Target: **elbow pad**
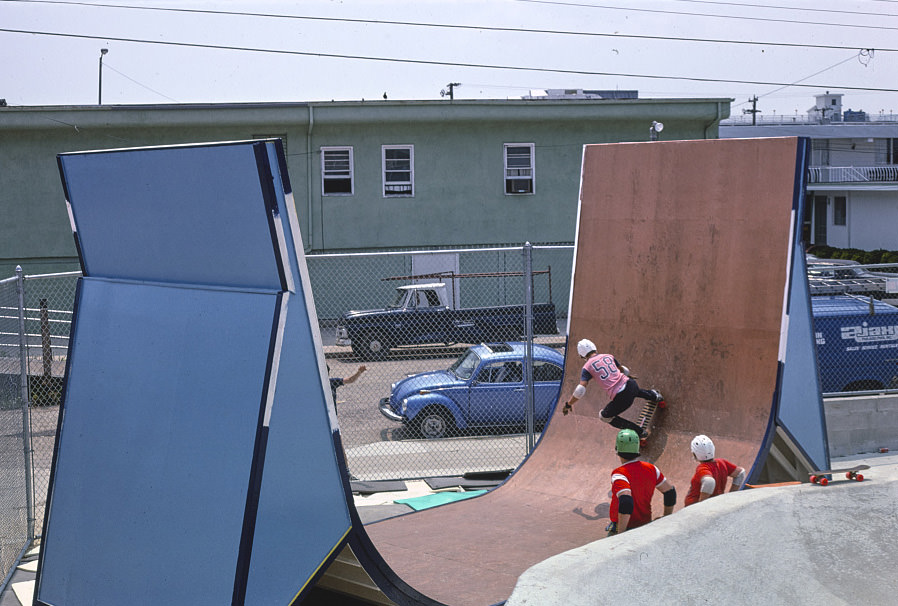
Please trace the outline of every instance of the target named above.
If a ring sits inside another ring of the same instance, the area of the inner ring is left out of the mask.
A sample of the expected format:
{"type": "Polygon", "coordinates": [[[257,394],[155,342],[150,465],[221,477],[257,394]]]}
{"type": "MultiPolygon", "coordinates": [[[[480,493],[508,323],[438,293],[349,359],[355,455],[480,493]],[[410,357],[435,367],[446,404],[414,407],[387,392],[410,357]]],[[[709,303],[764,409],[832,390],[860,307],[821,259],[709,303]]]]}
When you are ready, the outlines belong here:
{"type": "Polygon", "coordinates": [[[741,488],[745,481],[746,472],[743,467],[740,472],[733,478],[733,485],[741,488]]]}
{"type": "Polygon", "coordinates": [[[628,494],[620,496],[618,506],[618,513],[628,515],[632,514],[634,507],[634,502],[632,496],[628,494]]]}
{"type": "Polygon", "coordinates": [[[713,495],[714,491],[716,487],[716,481],[711,475],[701,477],[700,492],[707,494],[713,495]]]}
{"type": "Polygon", "coordinates": [[[671,489],[663,493],[663,502],[665,507],[671,507],[675,506],[676,502],[676,490],[673,486],[671,489]]]}
{"type": "Polygon", "coordinates": [[[583,398],[586,392],[586,388],[582,385],[578,384],[576,388],[575,388],[573,392],[573,396],[579,399],[583,398]]]}

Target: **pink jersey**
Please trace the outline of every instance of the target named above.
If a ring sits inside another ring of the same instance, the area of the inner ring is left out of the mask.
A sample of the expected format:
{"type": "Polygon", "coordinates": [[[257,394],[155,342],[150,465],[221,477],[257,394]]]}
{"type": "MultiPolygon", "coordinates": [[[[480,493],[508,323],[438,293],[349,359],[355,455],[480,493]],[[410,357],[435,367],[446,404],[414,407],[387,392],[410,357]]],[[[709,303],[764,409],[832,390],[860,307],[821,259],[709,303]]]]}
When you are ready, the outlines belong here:
{"type": "Polygon", "coordinates": [[[726,487],[729,474],[733,473],[738,467],[727,460],[718,458],[713,460],[699,463],[691,482],[689,491],[686,496],[685,501],[686,506],[697,503],[700,495],[701,479],[705,476],[710,476],[714,478],[715,482],[715,488],[711,496],[716,496],[722,494],[726,487]]]}
{"type": "Polygon", "coordinates": [[[629,489],[634,502],[634,508],[628,524],[628,529],[644,525],[652,520],[652,510],[651,505],[654,489],[666,479],[659,469],[652,464],[635,458],[612,471],[612,500],[610,506],[610,519],[614,522],[618,522],[618,508],[619,494],[622,490],[629,489]]]}
{"type": "Polygon", "coordinates": [[[600,383],[610,399],[613,399],[625,386],[629,378],[618,369],[614,356],[610,354],[596,354],[588,359],[584,365],[581,374],[581,381],[588,381],[594,377],[600,383]]]}

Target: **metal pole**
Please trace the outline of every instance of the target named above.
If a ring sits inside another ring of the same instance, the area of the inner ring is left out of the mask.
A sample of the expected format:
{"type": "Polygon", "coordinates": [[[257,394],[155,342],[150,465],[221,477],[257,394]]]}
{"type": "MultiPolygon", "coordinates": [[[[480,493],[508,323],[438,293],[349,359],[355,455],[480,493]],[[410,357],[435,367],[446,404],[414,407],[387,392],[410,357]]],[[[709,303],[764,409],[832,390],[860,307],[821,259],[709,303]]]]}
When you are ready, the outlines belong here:
{"type": "Polygon", "coordinates": [[[52,343],[49,318],[48,301],[45,297],[39,300],[40,314],[40,321],[43,369],[43,381],[45,390],[51,384],[53,356],[52,351],[52,343]]]}
{"type": "Polygon", "coordinates": [[[528,453],[532,452],[535,445],[533,371],[533,328],[532,324],[533,316],[533,295],[532,258],[532,245],[527,241],[523,247],[524,279],[524,297],[525,303],[524,307],[525,319],[525,355],[524,366],[527,448],[528,453]]]}
{"type": "Polygon", "coordinates": [[[27,523],[28,540],[34,540],[35,515],[33,497],[33,484],[32,480],[33,468],[32,459],[33,455],[31,439],[29,395],[27,352],[25,317],[25,304],[24,273],[20,265],[16,267],[16,278],[19,312],[19,337],[21,385],[20,390],[20,399],[22,404],[23,424],[23,441],[25,472],[27,523]]]}
{"type": "Polygon", "coordinates": [[[108,53],[108,49],[104,48],[100,50],[99,64],[98,93],[98,105],[102,105],[102,74],[103,60],[103,56],[108,53]]]}

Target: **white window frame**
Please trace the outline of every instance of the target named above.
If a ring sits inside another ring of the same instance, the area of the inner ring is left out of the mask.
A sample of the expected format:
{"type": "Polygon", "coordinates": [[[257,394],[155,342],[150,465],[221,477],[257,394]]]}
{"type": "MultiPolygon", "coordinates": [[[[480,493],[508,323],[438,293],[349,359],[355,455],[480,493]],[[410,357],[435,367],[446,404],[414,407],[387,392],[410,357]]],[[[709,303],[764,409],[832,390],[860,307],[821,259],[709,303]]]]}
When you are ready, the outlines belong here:
{"type": "Polygon", "coordinates": [[[354,174],[354,167],[353,146],[322,146],[320,149],[321,179],[321,190],[322,196],[349,196],[354,195],[354,187],[355,183],[354,174]],[[326,161],[326,156],[328,152],[348,152],[348,175],[343,171],[333,171],[329,174],[326,161]],[[344,180],[348,178],[349,182],[349,192],[327,192],[325,186],[327,181],[344,180]]]}
{"type": "Polygon", "coordinates": [[[532,143],[505,143],[503,149],[504,178],[503,180],[505,195],[533,195],[535,192],[535,145],[532,143]],[[529,158],[530,162],[528,167],[509,167],[509,149],[518,147],[529,149],[529,158]],[[514,191],[514,188],[510,184],[511,181],[529,181],[529,191],[514,191]]]}
{"type": "Polygon", "coordinates": [[[414,145],[382,145],[382,194],[384,198],[405,197],[414,197],[414,145]],[[409,150],[409,164],[408,168],[409,180],[405,181],[391,181],[388,183],[387,176],[388,172],[387,165],[387,152],[390,150],[409,150]],[[397,193],[388,192],[388,186],[407,188],[407,191],[401,191],[397,193]]]}

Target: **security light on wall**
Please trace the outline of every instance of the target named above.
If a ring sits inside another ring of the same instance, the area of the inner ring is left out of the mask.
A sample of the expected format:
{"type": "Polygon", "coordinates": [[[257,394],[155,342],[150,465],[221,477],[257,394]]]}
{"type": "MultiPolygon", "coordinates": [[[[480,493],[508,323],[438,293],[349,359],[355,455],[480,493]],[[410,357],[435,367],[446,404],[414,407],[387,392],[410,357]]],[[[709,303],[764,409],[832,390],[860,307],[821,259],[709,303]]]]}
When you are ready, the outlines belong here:
{"type": "Polygon", "coordinates": [[[664,127],[663,123],[656,121],[652,121],[650,129],[650,140],[655,142],[658,138],[658,134],[662,131],[664,127]]]}

